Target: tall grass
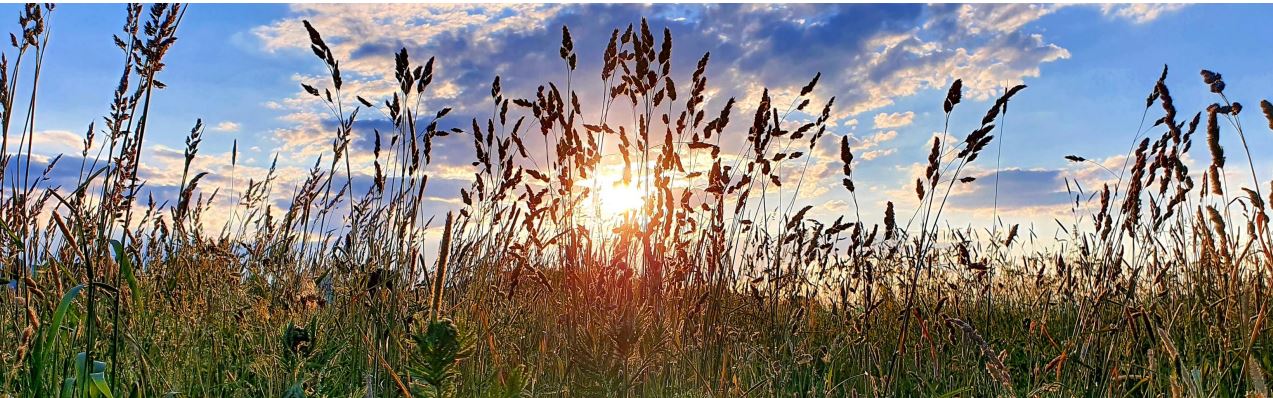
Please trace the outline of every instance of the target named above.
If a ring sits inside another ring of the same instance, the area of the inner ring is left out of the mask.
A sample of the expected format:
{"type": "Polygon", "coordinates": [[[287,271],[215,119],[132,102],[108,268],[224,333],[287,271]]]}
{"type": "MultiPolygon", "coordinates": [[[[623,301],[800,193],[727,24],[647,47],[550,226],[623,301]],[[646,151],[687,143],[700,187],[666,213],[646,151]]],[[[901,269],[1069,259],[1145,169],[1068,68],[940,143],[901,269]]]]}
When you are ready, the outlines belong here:
{"type": "MultiPolygon", "coordinates": [[[[339,61],[314,26],[304,23],[313,52],[330,75],[326,83],[302,86],[335,119],[331,150],[319,157],[289,197],[279,197],[276,167],[238,193],[231,221],[214,232],[201,221],[217,194],[198,187],[206,173],[193,168],[203,137],[199,120],[188,135],[179,196],[172,202],[143,201],[139,172],[152,99],[161,101],[163,59],[176,40],[184,9],[181,5],[128,6],[119,43],[123,72],[103,124],[88,127],[77,186],[50,187],[47,181],[58,159],[31,174],[38,87],[52,6],[29,5],[0,67],[2,271],[0,334],[10,349],[0,352],[0,393],[17,396],[1000,396],[1268,396],[1266,371],[1273,368],[1267,324],[1270,247],[1266,201],[1248,146],[1241,105],[1226,98],[1222,75],[1201,72],[1217,103],[1190,118],[1177,115],[1164,68],[1145,103],[1146,115],[1163,115],[1134,134],[1126,166],[1117,170],[1075,154],[1065,158],[1104,169],[1117,182],[1089,188],[1069,180],[1073,219],[1059,222],[1060,243],[1035,244],[1035,231],[997,224],[987,230],[953,228],[943,222],[950,200],[1007,116],[1008,105],[1025,87],[1007,88],[967,134],[950,130],[970,117],[957,79],[940,105],[946,122],[931,146],[924,175],[915,182],[915,209],[886,204],[881,225],[866,223],[857,208],[853,147],[841,137],[842,191],[855,210],[832,221],[816,220],[800,199],[818,142],[830,137],[834,99],[818,89],[819,73],[795,93],[762,93],[756,103],[708,97],[708,53],[688,75],[672,69],[672,33],[652,31],[645,21],[613,31],[601,61],[599,101],[583,104],[574,90],[579,56],[566,26],[558,52],[563,71],[532,93],[505,93],[497,75],[490,86],[490,117],[456,121],[449,108],[427,109],[435,62],[397,52],[393,73],[399,88],[388,98],[365,98],[344,88],[339,61]],[[459,209],[444,216],[425,212],[434,140],[470,141],[476,161],[459,209]],[[598,175],[614,157],[622,159],[621,183],[644,193],[644,204],[617,217],[601,217],[598,175]],[[392,130],[375,132],[370,168],[358,171],[351,160],[356,121],[371,112],[391,122],[392,130]],[[1236,133],[1248,162],[1252,185],[1229,180],[1222,136],[1236,133]],[[1211,160],[1204,172],[1190,172],[1187,156],[1201,124],[1211,160]],[[372,183],[358,193],[354,181],[369,176],[372,183]],[[20,92],[30,100],[15,110],[20,92]]],[[[1261,108],[1273,129],[1273,106],[1263,100],[1261,108]]]]}

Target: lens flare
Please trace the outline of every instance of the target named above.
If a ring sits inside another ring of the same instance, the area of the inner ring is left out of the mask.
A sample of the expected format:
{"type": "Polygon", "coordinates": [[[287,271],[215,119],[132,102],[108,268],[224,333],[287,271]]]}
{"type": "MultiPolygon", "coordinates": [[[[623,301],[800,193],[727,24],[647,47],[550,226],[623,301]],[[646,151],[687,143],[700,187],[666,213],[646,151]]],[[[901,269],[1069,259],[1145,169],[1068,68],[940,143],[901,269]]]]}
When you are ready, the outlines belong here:
{"type": "Polygon", "coordinates": [[[603,184],[597,194],[599,202],[600,215],[604,217],[616,217],[632,211],[638,211],[643,207],[645,200],[645,192],[633,185],[621,184],[603,184]]]}

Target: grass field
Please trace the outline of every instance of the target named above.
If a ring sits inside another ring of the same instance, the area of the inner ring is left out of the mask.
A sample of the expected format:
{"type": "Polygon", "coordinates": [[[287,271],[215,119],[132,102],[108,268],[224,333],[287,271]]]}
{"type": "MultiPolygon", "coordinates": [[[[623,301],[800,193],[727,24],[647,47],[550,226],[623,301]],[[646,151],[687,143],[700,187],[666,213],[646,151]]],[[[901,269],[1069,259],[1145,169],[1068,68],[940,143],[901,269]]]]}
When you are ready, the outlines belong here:
{"type": "MultiPolygon", "coordinates": [[[[5,159],[0,184],[0,278],[0,396],[504,397],[521,396],[629,397],[766,396],[1073,396],[1268,397],[1273,350],[1268,321],[1273,235],[1268,228],[1269,183],[1259,179],[1246,146],[1223,151],[1220,134],[1262,140],[1273,126],[1273,104],[1247,110],[1225,97],[1223,77],[1205,70],[1195,84],[1209,84],[1216,106],[1178,112],[1166,83],[1167,68],[1145,101],[1146,122],[1132,135],[1125,167],[1106,170],[1118,181],[1093,190],[1072,187],[1074,219],[1057,221],[1062,244],[1033,244],[1031,229],[991,222],[976,229],[950,227],[942,216],[952,192],[970,181],[966,167],[996,158],[994,138],[1013,98],[1030,94],[1025,86],[1007,87],[986,110],[963,103],[960,81],[932,103],[948,120],[930,149],[925,176],[914,182],[914,209],[887,203],[882,223],[866,223],[856,210],[833,220],[815,220],[797,199],[817,141],[835,130],[827,124],[834,100],[823,102],[815,76],[788,103],[727,101],[724,108],[706,109],[708,54],[690,71],[671,70],[672,34],[641,23],[617,28],[605,49],[577,49],[563,26],[561,48],[526,49],[559,55],[562,71],[535,93],[505,93],[492,75],[489,118],[458,121],[447,108],[425,109],[437,59],[396,53],[398,92],[389,98],[364,98],[343,88],[340,64],[318,31],[306,23],[314,55],[330,71],[330,82],[303,88],[330,110],[332,146],[301,181],[279,181],[277,175],[241,183],[233,209],[216,209],[195,168],[204,128],[198,122],[188,134],[181,190],[166,201],[146,197],[138,175],[151,107],[163,87],[164,57],[176,41],[184,10],[181,6],[129,6],[119,42],[123,75],[106,116],[89,129],[85,141],[104,140],[103,148],[85,147],[78,186],[48,187],[46,170],[30,169],[35,103],[39,74],[48,37],[47,6],[30,5],[0,67],[0,121],[5,159]],[[474,179],[450,214],[424,211],[435,141],[472,142],[474,179]],[[352,168],[354,121],[373,113],[389,119],[392,129],[377,132],[369,171],[352,168]],[[571,83],[585,78],[602,80],[606,101],[581,105],[571,83]],[[614,158],[615,174],[624,188],[601,187],[596,175],[614,158]],[[600,77],[574,74],[578,62],[602,62],[600,77]],[[207,225],[206,213],[232,211],[226,224],[207,225]],[[948,129],[950,119],[976,120],[971,132],[948,129]],[[1190,152],[1207,166],[1191,171],[1181,159],[1190,152]]],[[[855,205],[854,152],[845,138],[840,147],[843,198],[855,205]]]]}

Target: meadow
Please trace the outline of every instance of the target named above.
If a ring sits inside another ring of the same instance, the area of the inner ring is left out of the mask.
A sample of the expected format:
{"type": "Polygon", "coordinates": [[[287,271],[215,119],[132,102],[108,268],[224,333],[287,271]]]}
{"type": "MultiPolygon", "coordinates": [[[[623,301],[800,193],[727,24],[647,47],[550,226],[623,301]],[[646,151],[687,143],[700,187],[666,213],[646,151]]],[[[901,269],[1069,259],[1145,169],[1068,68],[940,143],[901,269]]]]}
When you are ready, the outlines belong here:
{"type": "MultiPolygon", "coordinates": [[[[152,101],[163,100],[166,55],[179,41],[182,5],[129,5],[118,37],[122,75],[107,114],[87,129],[83,153],[65,155],[80,172],[77,186],[47,185],[53,167],[31,169],[36,97],[53,5],[28,5],[0,63],[0,273],[0,396],[25,397],[271,397],[474,396],[675,397],[795,396],[1268,397],[1273,350],[1267,317],[1273,251],[1265,189],[1244,142],[1269,139],[1273,107],[1266,99],[1248,110],[1227,98],[1221,74],[1171,71],[1210,88],[1215,104],[1205,109],[1176,111],[1165,66],[1145,100],[1140,130],[1128,134],[1127,162],[1104,187],[1071,187],[1074,218],[1056,221],[1065,236],[1059,245],[1033,245],[1030,230],[1009,222],[954,228],[942,218],[952,192],[972,180],[966,169],[996,156],[995,138],[1014,98],[1031,94],[1025,86],[1006,87],[987,109],[969,109],[959,80],[931,104],[948,121],[930,147],[925,175],[914,182],[915,208],[886,204],[883,216],[849,212],[833,220],[816,220],[798,200],[817,140],[837,132],[828,123],[836,93],[819,93],[818,74],[781,104],[766,90],[757,104],[729,99],[708,110],[710,54],[703,54],[694,70],[672,70],[672,32],[640,21],[614,29],[606,48],[576,49],[567,26],[559,48],[525,49],[558,54],[562,75],[546,77],[538,92],[505,92],[491,75],[488,118],[462,120],[421,103],[432,94],[435,66],[452,60],[397,52],[393,72],[399,90],[388,98],[365,98],[344,88],[340,64],[318,30],[305,23],[315,62],[325,66],[331,80],[302,88],[331,112],[331,147],[300,181],[280,181],[275,173],[243,183],[224,226],[203,222],[219,193],[199,187],[206,173],[193,168],[205,130],[197,121],[186,137],[184,178],[173,198],[155,199],[139,177],[152,101]],[[442,139],[473,144],[472,180],[452,213],[426,212],[434,144],[442,139]],[[376,132],[370,170],[352,168],[356,120],[384,117],[392,129],[376,132]],[[587,78],[603,82],[604,101],[581,103],[570,82],[587,78]],[[604,160],[618,157],[623,190],[598,186],[604,160]],[[600,76],[573,74],[580,62],[600,62],[600,76]],[[1237,136],[1244,145],[1225,153],[1220,134],[1237,136]],[[632,195],[642,199],[603,213],[601,208],[632,195]],[[952,131],[951,119],[976,123],[971,131],[952,131]],[[1206,166],[1187,168],[1187,153],[1206,166]]],[[[843,198],[855,205],[854,151],[846,137],[839,146],[843,198]]],[[[1091,163],[1080,154],[1059,154],[1073,162],[1091,163]]]]}

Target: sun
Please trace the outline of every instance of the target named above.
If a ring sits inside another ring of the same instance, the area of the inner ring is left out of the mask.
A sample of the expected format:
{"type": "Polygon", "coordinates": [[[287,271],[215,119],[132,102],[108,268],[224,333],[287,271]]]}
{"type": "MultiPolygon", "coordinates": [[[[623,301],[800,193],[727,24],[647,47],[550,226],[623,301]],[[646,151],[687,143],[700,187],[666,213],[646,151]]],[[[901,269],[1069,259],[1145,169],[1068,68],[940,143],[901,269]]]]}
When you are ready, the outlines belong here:
{"type": "Polygon", "coordinates": [[[637,187],[629,184],[617,183],[610,184],[601,184],[597,193],[597,198],[599,202],[600,215],[604,217],[616,217],[632,211],[638,211],[643,207],[645,200],[645,192],[637,187]]]}

